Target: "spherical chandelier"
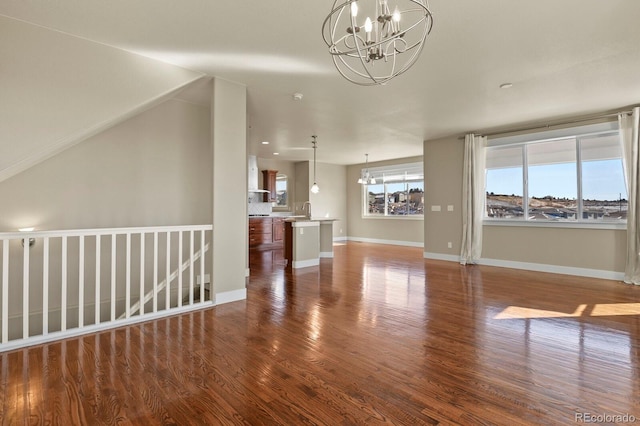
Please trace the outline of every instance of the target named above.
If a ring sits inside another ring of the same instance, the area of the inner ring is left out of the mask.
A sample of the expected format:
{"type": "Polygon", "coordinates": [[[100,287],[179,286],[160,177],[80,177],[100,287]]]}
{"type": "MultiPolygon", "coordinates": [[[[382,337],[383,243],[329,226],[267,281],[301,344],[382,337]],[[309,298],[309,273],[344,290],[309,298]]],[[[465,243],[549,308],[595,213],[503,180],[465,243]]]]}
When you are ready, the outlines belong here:
{"type": "Polygon", "coordinates": [[[393,78],[407,71],[417,60],[422,50],[426,38],[433,26],[433,17],[426,0],[336,0],[331,11],[323,23],[322,32],[335,66],[342,76],[353,83],[364,86],[383,85],[393,78]]]}

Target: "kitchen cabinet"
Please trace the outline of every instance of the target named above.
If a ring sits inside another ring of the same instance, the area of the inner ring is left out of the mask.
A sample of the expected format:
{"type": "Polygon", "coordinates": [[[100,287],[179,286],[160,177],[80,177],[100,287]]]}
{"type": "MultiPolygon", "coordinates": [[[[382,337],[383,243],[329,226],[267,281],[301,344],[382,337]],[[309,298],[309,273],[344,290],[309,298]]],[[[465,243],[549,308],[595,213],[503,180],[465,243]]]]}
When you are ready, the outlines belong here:
{"type": "Polygon", "coordinates": [[[283,218],[267,217],[251,217],[249,220],[249,248],[277,248],[283,244],[284,232],[284,222],[283,218]]]}
{"type": "Polygon", "coordinates": [[[272,233],[272,238],[274,243],[278,243],[282,244],[284,237],[284,219],[282,218],[273,218],[272,233]]]}
{"type": "Polygon", "coordinates": [[[277,202],[276,183],[276,178],[278,171],[276,170],[263,170],[263,189],[267,191],[264,195],[263,202],[277,202]]]}

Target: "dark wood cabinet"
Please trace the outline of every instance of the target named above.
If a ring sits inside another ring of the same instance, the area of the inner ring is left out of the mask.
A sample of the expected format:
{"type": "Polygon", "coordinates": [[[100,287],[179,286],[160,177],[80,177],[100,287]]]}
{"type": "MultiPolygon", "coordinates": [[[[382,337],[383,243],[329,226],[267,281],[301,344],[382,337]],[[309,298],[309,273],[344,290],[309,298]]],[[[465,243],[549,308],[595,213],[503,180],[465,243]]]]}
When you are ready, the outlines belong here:
{"type": "Polygon", "coordinates": [[[281,243],[283,242],[284,234],[284,219],[280,218],[273,218],[272,233],[273,242],[276,243],[281,243]]]}
{"type": "Polygon", "coordinates": [[[284,232],[284,218],[264,217],[251,217],[249,220],[249,231],[248,235],[250,248],[258,248],[262,247],[266,248],[270,247],[275,248],[283,244],[284,232]]]}
{"type": "Polygon", "coordinates": [[[263,170],[263,189],[270,192],[264,193],[263,202],[277,202],[276,183],[276,176],[278,172],[277,170],[263,170]]]}

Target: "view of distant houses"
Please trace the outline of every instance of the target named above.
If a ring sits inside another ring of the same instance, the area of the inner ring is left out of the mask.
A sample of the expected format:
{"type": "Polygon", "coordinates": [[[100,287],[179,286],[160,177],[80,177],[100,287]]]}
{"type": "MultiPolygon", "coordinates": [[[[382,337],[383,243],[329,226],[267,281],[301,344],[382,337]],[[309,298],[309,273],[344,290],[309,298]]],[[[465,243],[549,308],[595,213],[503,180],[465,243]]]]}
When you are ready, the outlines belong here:
{"type": "MultiPolygon", "coordinates": [[[[420,189],[414,188],[407,191],[398,191],[386,194],[387,200],[387,215],[420,215],[424,214],[424,191],[420,189]]],[[[369,192],[369,214],[385,214],[385,192],[378,193],[369,192]]]]}
{"type": "MultiPolygon", "coordinates": [[[[529,201],[528,220],[575,220],[577,215],[577,200],[547,196],[541,198],[531,197],[529,201]]],[[[619,200],[583,200],[582,220],[616,221],[627,220],[627,199],[619,200]]],[[[491,218],[523,218],[524,213],[522,196],[487,193],[486,202],[487,216],[491,218]]]]}

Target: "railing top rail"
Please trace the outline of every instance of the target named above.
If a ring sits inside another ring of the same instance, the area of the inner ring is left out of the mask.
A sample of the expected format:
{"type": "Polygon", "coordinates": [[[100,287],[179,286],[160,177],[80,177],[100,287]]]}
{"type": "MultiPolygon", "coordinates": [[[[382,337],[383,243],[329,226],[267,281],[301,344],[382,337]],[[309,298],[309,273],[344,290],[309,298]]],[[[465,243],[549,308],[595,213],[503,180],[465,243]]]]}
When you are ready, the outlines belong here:
{"type": "Polygon", "coordinates": [[[168,226],[136,227],[112,228],[81,229],[71,230],[32,231],[26,232],[0,232],[0,240],[11,239],[37,238],[52,237],[61,237],[65,236],[70,237],[83,236],[131,234],[137,234],[157,232],[201,231],[213,230],[213,226],[209,224],[204,225],[190,225],[168,226]]]}

